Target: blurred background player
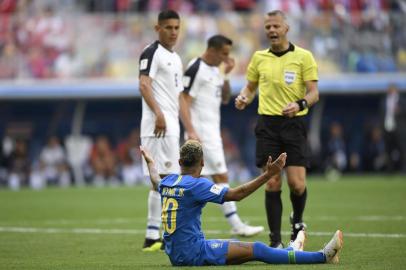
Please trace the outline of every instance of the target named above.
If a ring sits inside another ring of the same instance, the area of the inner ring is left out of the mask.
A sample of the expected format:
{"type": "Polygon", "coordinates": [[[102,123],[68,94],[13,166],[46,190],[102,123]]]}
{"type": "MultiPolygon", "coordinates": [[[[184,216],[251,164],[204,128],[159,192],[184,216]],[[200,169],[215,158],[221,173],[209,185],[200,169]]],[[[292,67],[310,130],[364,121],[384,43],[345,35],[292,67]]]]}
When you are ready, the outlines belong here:
{"type": "Polygon", "coordinates": [[[127,185],[131,185],[135,184],[142,183],[144,179],[142,171],[142,164],[140,152],[139,148],[140,142],[140,134],[139,129],[135,128],[130,131],[128,136],[117,145],[117,154],[121,164],[122,168],[121,172],[122,176],[123,183],[127,185]]]}
{"type": "MultiPolygon", "coordinates": [[[[256,138],[256,165],[263,169],[269,156],[276,156],[285,151],[288,155],[286,171],[293,211],[291,218],[292,231],[291,240],[295,239],[298,232],[305,227],[302,218],[305,206],[307,195],[305,178],[307,161],[306,155],[307,135],[304,117],[308,112],[308,108],[316,103],[319,98],[317,82],[318,78],[317,65],[310,51],[301,48],[289,42],[287,36],[289,29],[285,15],[282,11],[277,10],[267,13],[264,25],[266,35],[270,42],[270,48],[262,51],[257,51],[253,56],[247,70],[247,84],[241,91],[235,102],[236,108],[242,110],[253,101],[258,87],[259,91],[258,123],[255,130],[256,138]]],[[[281,226],[282,208],[281,191],[282,183],[280,174],[269,181],[266,187],[266,199],[265,203],[272,247],[283,247],[281,236],[281,226]]]]}
{"type": "Polygon", "coordinates": [[[111,140],[105,135],[99,135],[96,139],[91,151],[90,157],[90,161],[94,176],[93,177],[93,184],[97,186],[112,185],[118,185],[117,171],[118,169],[117,161],[117,157],[115,152],[112,146],[111,140]]]}
{"type": "MultiPolygon", "coordinates": [[[[229,56],[232,46],[232,41],[223,35],[217,35],[210,37],[207,43],[207,48],[201,57],[193,59],[189,64],[184,76],[184,91],[180,94],[184,96],[185,106],[185,110],[180,112],[183,117],[188,139],[192,139],[199,140],[202,144],[204,155],[205,166],[202,171],[202,175],[211,176],[214,182],[220,186],[229,187],[229,182],[222,140],[220,132],[220,108],[222,103],[227,104],[230,99],[230,84],[228,79],[228,75],[235,65],[234,59],[229,56]],[[219,66],[224,62],[224,79],[220,72],[219,66]]],[[[232,201],[222,203],[221,207],[224,214],[232,228],[231,233],[235,235],[244,236],[251,236],[261,232],[265,229],[261,226],[250,226],[243,223],[237,213],[236,203],[232,201]]]]}
{"type": "Polygon", "coordinates": [[[400,119],[402,108],[400,100],[400,96],[398,88],[392,83],[388,88],[384,101],[383,126],[384,132],[384,136],[386,149],[388,162],[388,170],[389,172],[400,170],[402,163],[402,159],[401,142],[400,138],[401,134],[399,127],[400,119]]]}
{"type": "Polygon", "coordinates": [[[66,153],[57,136],[50,136],[45,147],[41,151],[39,160],[40,162],[40,170],[42,174],[43,178],[46,182],[48,184],[58,185],[64,187],[69,186],[71,181],[69,171],[67,160],[66,153]]]}
{"type": "MultiPolygon", "coordinates": [[[[178,38],[180,25],[180,16],[174,11],[161,11],[158,16],[158,22],[155,26],[155,30],[158,35],[158,40],[146,47],[141,54],[139,64],[139,84],[142,100],[141,139],[141,143],[148,148],[156,159],[158,172],[162,177],[170,173],[176,173],[180,170],[176,161],[179,157],[179,136],[180,132],[179,121],[179,94],[183,89],[182,78],[183,72],[183,68],[181,60],[177,53],[172,50],[178,38]]],[[[154,251],[161,249],[161,244],[159,231],[161,222],[161,198],[158,192],[151,190],[148,197],[148,215],[146,235],[145,241],[143,247],[143,251],[154,251]]],[[[148,176],[148,171],[144,160],[143,165],[144,175],[148,176]]]]}
{"type": "Polygon", "coordinates": [[[343,236],[341,231],[337,230],[330,242],[321,250],[317,252],[303,252],[305,237],[304,231],[300,231],[296,240],[292,241],[287,249],[278,249],[270,247],[260,242],[251,243],[220,239],[206,240],[201,229],[201,213],[207,202],[220,204],[226,201],[238,201],[247,197],[268,181],[272,176],[280,173],[285,164],[287,155],[283,152],[274,162],[269,156],[263,173],[256,178],[244,184],[234,188],[230,188],[218,185],[200,176],[204,166],[204,162],[202,145],[197,140],[189,140],[181,147],[179,163],[181,168],[181,174],[171,174],[161,180],[156,170],[153,158],[142,147],[141,150],[149,169],[152,185],[162,195],[163,201],[162,218],[164,230],[165,250],[173,266],[235,265],[251,261],[260,261],[271,264],[304,264],[327,263],[338,263],[338,254],[343,244],[343,236]]]}

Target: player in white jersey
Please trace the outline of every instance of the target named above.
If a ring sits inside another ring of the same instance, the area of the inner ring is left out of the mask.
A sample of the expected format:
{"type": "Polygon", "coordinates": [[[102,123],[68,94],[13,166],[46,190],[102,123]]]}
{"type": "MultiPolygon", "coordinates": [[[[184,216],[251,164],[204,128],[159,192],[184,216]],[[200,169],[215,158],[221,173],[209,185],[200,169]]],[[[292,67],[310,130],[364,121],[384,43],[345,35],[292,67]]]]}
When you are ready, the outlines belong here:
{"type": "MultiPolygon", "coordinates": [[[[182,79],[183,69],[181,60],[177,53],[172,50],[177,41],[180,25],[180,16],[174,11],[162,11],[158,16],[158,22],[154,29],[158,35],[158,40],[146,47],[141,54],[139,62],[139,83],[142,100],[141,143],[150,149],[151,153],[156,159],[156,163],[159,174],[163,177],[171,173],[179,173],[179,164],[176,162],[179,158],[179,136],[180,132],[179,121],[179,98],[179,94],[183,89],[182,79]]],[[[159,233],[161,221],[161,198],[158,192],[150,190],[148,200],[148,215],[146,236],[143,248],[144,251],[155,251],[161,248],[161,242],[159,233]]],[[[143,162],[143,174],[148,177],[148,171],[144,160],[143,162]]]]}
{"type": "MultiPolygon", "coordinates": [[[[206,50],[201,57],[192,60],[189,64],[183,79],[185,87],[181,95],[186,102],[185,111],[181,111],[183,121],[191,125],[185,125],[188,139],[195,139],[200,141],[202,145],[204,153],[204,165],[202,175],[211,176],[214,182],[223,186],[229,186],[228,181],[228,177],[224,154],[223,145],[220,132],[220,106],[229,102],[230,98],[230,85],[227,76],[234,66],[234,60],[229,55],[232,45],[232,41],[226,37],[221,35],[215,35],[208,40],[208,45],[206,50]],[[224,72],[226,77],[224,78],[219,69],[220,63],[224,63],[224,72]]],[[[221,205],[224,214],[232,228],[232,234],[242,236],[249,236],[254,235],[264,230],[263,226],[250,226],[243,223],[237,213],[236,202],[226,202],[221,205]]]]}

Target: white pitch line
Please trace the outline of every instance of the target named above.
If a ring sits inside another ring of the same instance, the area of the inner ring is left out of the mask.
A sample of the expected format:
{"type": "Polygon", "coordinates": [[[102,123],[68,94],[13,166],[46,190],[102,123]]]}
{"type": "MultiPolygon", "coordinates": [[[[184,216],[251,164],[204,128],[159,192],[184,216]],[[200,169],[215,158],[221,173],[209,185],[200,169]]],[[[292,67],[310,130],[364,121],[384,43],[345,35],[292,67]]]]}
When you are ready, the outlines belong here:
{"type": "MultiPolygon", "coordinates": [[[[146,219],[132,218],[123,217],[121,218],[111,218],[89,219],[58,219],[44,220],[40,221],[40,224],[54,225],[85,224],[101,225],[114,224],[146,223],[146,219]]],[[[367,221],[365,222],[374,221],[402,221],[406,220],[406,216],[397,215],[399,216],[359,216],[351,217],[325,216],[306,216],[306,220],[329,221],[340,220],[344,220],[367,221]]],[[[204,218],[203,222],[208,223],[225,221],[225,218],[220,215],[215,217],[211,216],[204,218]]],[[[248,220],[252,222],[259,221],[266,221],[266,217],[252,216],[243,216],[243,220],[248,220]]],[[[9,224],[0,221],[0,225],[6,226],[9,224]]]]}
{"type": "MultiPolygon", "coordinates": [[[[0,233],[34,233],[57,234],[131,234],[133,235],[144,234],[146,230],[126,229],[110,229],[88,228],[74,228],[70,229],[56,228],[44,228],[22,227],[0,227],[0,233]]],[[[376,233],[358,233],[344,232],[344,237],[365,238],[406,238],[406,234],[400,233],[396,234],[376,233]]],[[[212,235],[228,234],[230,231],[218,230],[205,230],[205,234],[212,235]]],[[[331,236],[334,232],[309,232],[308,234],[312,236],[331,236]]],[[[281,233],[284,235],[290,235],[290,232],[286,231],[281,233]]]]}

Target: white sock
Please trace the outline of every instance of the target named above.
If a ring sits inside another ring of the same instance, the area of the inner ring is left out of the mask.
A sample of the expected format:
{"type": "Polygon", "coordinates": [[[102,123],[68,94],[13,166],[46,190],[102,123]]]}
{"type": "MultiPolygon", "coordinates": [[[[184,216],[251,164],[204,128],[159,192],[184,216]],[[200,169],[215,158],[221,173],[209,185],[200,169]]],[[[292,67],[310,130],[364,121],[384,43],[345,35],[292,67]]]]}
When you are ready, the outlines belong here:
{"type": "MultiPolygon", "coordinates": [[[[225,202],[221,205],[220,206],[222,210],[224,215],[227,219],[228,222],[232,228],[237,228],[244,225],[237,213],[237,207],[235,202],[233,201],[227,201],[229,202],[225,202]]],[[[229,184],[227,183],[221,183],[217,185],[228,187],[229,187],[229,184]]]]}
{"type": "Polygon", "coordinates": [[[156,191],[150,190],[148,198],[148,216],[147,223],[146,238],[155,240],[160,238],[159,231],[160,231],[161,219],[161,198],[160,194],[156,191]]]}

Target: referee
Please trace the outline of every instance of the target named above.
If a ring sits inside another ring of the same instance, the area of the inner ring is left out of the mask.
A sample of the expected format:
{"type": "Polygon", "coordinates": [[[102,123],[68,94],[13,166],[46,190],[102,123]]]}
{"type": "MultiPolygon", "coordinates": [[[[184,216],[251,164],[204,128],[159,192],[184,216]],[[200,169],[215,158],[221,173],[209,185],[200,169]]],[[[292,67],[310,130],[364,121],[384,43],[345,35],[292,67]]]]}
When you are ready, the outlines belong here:
{"type": "MultiPolygon", "coordinates": [[[[307,133],[303,117],[308,113],[308,108],[315,104],[319,98],[317,82],[318,78],[317,65],[313,57],[312,53],[289,42],[287,36],[289,29],[285,15],[282,11],[276,10],[266,14],[264,25],[266,35],[270,42],[270,48],[255,52],[249,64],[246,77],[248,82],[235,100],[236,109],[242,110],[253,101],[258,87],[259,89],[258,123],[255,130],[256,140],[256,165],[264,170],[269,155],[276,159],[283,151],[287,153],[286,171],[293,211],[290,221],[292,226],[291,240],[295,239],[298,232],[306,227],[302,219],[307,197],[306,184],[306,153],[307,133]]],[[[281,236],[281,226],[282,208],[281,191],[282,183],[280,174],[269,180],[266,186],[266,197],[265,201],[268,223],[270,231],[270,247],[283,247],[281,236]]]]}

